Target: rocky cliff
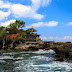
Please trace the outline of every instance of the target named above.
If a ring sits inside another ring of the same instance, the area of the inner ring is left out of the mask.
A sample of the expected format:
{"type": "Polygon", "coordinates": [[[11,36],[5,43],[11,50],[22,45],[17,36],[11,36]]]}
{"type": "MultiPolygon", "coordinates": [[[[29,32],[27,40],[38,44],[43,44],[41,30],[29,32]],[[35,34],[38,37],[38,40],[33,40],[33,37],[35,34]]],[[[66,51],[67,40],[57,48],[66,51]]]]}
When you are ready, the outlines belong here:
{"type": "Polygon", "coordinates": [[[59,57],[64,58],[68,58],[72,60],[72,43],[70,43],[64,42],[66,43],[62,42],[64,43],[56,43],[52,46],[54,47],[51,47],[56,53],[59,57]]]}

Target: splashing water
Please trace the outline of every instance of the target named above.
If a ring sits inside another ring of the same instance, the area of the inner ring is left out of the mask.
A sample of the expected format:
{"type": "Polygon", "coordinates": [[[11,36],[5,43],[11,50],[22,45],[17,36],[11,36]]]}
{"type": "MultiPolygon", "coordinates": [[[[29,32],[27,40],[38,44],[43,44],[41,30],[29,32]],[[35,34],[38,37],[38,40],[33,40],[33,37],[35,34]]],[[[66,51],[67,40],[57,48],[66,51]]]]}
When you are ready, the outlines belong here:
{"type": "Polygon", "coordinates": [[[28,51],[5,51],[1,50],[0,53],[0,72],[72,72],[72,62],[70,62],[62,61],[64,62],[54,61],[55,59],[53,55],[51,55],[55,53],[55,52],[51,50],[43,51],[42,50],[36,51],[32,51],[34,52],[30,51],[26,52],[28,51]]]}

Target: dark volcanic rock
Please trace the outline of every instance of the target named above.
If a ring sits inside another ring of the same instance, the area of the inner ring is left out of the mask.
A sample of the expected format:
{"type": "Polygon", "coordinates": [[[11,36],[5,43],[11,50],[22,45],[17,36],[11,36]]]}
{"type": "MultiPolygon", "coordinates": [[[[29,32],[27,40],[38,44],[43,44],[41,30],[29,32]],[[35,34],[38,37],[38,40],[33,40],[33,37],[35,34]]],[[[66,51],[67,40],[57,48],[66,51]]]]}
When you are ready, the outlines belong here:
{"type": "Polygon", "coordinates": [[[55,45],[51,48],[56,52],[56,54],[62,58],[67,58],[72,59],[72,43],[68,42],[70,43],[65,42],[67,43],[59,43],[53,44],[55,45]]]}

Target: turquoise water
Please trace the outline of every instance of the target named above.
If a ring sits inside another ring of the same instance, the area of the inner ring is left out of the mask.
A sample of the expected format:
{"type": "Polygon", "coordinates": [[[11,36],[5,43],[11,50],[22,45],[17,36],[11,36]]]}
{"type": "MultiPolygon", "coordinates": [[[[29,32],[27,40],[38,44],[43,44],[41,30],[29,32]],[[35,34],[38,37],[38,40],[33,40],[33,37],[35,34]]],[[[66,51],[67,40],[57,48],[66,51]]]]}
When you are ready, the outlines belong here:
{"type": "Polygon", "coordinates": [[[30,51],[26,52],[28,51],[6,51],[8,50],[5,51],[1,50],[0,53],[0,72],[72,72],[72,62],[68,61],[70,62],[65,61],[63,62],[55,61],[55,59],[53,55],[55,52],[51,50],[45,51],[40,50],[38,51],[32,51],[34,52],[30,51]]]}

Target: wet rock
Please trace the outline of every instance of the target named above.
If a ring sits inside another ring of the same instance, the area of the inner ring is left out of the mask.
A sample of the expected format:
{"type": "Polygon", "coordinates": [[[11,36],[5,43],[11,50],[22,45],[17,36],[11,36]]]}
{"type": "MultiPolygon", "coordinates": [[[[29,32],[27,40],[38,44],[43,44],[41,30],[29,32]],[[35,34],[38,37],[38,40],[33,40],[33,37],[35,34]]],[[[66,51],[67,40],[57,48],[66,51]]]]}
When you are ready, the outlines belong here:
{"type": "Polygon", "coordinates": [[[72,43],[68,42],[70,43],[65,42],[67,43],[63,42],[65,43],[56,43],[52,49],[56,52],[57,55],[63,58],[68,58],[72,60],[72,43]]]}
{"type": "Polygon", "coordinates": [[[54,61],[58,61],[63,62],[64,61],[63,58],[59,58],[54,61]]]}
{"type": "Polygon", "coordinates": [[[43,55],[45,54],[40,54],[43,55]]]}

